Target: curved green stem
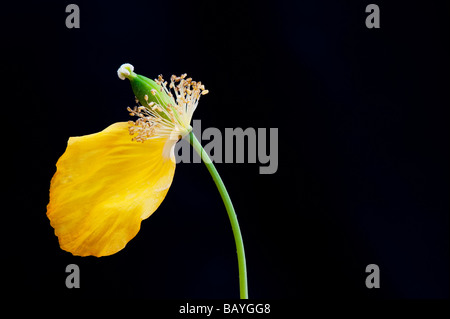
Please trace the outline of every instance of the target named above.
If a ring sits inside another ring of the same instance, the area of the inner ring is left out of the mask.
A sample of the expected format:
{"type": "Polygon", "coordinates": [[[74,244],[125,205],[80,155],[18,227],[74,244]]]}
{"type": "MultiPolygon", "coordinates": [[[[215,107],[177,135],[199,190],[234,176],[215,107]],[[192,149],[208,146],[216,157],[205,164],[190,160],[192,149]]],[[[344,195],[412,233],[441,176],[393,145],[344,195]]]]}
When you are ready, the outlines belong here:
{"type": "Polygon", "coordinates": [[[227,212],[231,223],[232,229],[236,244],[239,273],[240,299],[248,299],[247,275],[245,253],[241,232],[235,211],[229,195],[223,182],[209,156],[204,150],[200,143],[191,130],[189,136],[189,140],[192,146],[202,159],[211,175],[218,189],[225,206],[227,212]]]}

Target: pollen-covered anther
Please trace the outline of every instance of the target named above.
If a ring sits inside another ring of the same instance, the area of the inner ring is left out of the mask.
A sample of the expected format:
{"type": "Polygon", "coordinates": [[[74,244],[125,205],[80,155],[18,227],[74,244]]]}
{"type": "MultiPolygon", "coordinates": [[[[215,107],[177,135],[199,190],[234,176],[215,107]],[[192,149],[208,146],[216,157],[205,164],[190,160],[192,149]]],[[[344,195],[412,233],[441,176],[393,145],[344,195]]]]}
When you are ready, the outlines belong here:
{"type": "MultiPolygon", "coordinates": [[[[161,112],[164,111],[158,105],[151,101],[151,105],[153,105],[153,109],[143,106],[136,106],[133,108],[127,107],[127,109],[130,113],[131,116],[135,116],[140,117],[135,121],[128,121],[129,128],[129,134],[134,136],[131,140],[138,142],[144,142],[149,139],[158,137],[162,137],[160,135],[165,132],[166,128],[163,128],[162,124],[163,120],[159,117],[157,113],[153,112],[156,109],[161,112]]],[[[171,123],[165,123],[165,127],[166,125],[171,126],[171,123]]]]}

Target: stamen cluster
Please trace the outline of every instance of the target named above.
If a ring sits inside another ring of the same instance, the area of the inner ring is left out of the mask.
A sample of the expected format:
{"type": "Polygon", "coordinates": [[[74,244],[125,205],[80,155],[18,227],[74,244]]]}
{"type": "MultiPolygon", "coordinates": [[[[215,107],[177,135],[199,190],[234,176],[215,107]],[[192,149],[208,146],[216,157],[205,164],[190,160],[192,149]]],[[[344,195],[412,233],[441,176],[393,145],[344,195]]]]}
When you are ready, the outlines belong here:
{"type": "MultiPolygon", "coordinates": [[[[164,138],[175,134],[184,136],[190,132],[190,124],[193,113],[197,107],[200,97],[208,93],[203,84],[192,80],[192,78],[186,78],[188,74],[184,74],[178,77],[172,74],[168,88],[167,83],[160,74],[155,81],[160,87],[160,92],[168,96],[168,102],[164,102],[156,90],[152,89],[150,93],[154,96],[157,102],[151,102],[146,106],[135,106],[132,110],[129,106],[127,109],[131,116],[135,116],[140,117],[135,121],[129,121],[129,131],[130,135],[135,135],[132,141],[143,142],[152,138],[164,138]]],[[[148,95],[144,95],[144,99],[148,102],[148,95]]]]}

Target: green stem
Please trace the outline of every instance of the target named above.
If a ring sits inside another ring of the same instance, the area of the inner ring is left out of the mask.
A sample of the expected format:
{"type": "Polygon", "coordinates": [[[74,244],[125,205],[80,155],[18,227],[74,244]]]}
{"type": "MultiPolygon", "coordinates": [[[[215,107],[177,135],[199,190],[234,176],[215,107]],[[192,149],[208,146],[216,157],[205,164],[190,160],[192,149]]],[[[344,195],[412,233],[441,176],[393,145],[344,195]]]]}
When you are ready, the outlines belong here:
{"type": "Polygon", "coordinates": [[[232,229],[236,244],[239,273],[240,299],[248,299],[247,275],[245,253],[241,232],[235,211],[229,195],[223,182],[209,156],[204,150],[200,143],[191,130],[189,136],[189,140],[192,146],[202,159],[211,175],[218,189],[228,214],[231,223],[232,229]]]}

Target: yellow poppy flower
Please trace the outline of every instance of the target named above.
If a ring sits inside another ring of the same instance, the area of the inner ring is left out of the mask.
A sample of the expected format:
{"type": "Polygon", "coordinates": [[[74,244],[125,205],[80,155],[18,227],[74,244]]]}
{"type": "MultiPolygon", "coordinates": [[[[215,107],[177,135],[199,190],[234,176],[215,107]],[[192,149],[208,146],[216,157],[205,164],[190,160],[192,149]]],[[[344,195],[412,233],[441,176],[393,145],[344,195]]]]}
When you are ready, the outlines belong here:
{"type": "Polygon", "coordinates": [[[113,254],[124,248],[127,243],[139,232],[141,221],[149,217],[159,206],[164,199],[172,182],[175,170],[174,146],[178,140],[188,134],[192,129],[190,122],[200,97],[208,92],[200,82],[196,82],[184,75],[180,77],[172,76],[169,88],[161,76],[154,81],[133,73],[133,65],[125,64],[118,69],[118,74],[121,79],[129,78],[137,99],[141,102],[141,106],[127,109],[131,115],[139,118],[135,121],[114,123],[102,131],[91,135],[69,138],[66,150],[56,164],[57,170],[51,181],[50,190],[50,199],[47,209],[47,215],[58,239],[61,248],[75,255],[85,256],[89,255],[104,256],[113,254]]]}
{"type": "Polygon", "coordinates": [[[84,256],[93,255],[99,257],[113,254],[121,250],[139,232],[141,221],[149,217],[159,206],[164,199],[172,182],[175,168],[174,146],[178,140],[189,134],[189,142],[204,162],[218,189],[228,214],[235,240],[238,261],[240,296],[244,299],[248,298],[246,262],[242,236],[234,208],[226,188],[212,162],[193,133],[190,123],[201,96],[209,93],[200,82],[195,82],[185,74],[179,77],[173,75],[169,84],[160,76],[154,81],[135,73],[132,64],[123,64],[117,72],[120,79],[129,79],[137,100],[141,105],[132,109],[128,108],[129,115],[139,117],[136,121],[114,123],[102,131],[91,135],[69,138],[66,150],[56,164],[57,170],[51,181],[50,190],[50,200],[47,206],[47,215],[58,239],[61,248],[75,255],[84,256]]]}

